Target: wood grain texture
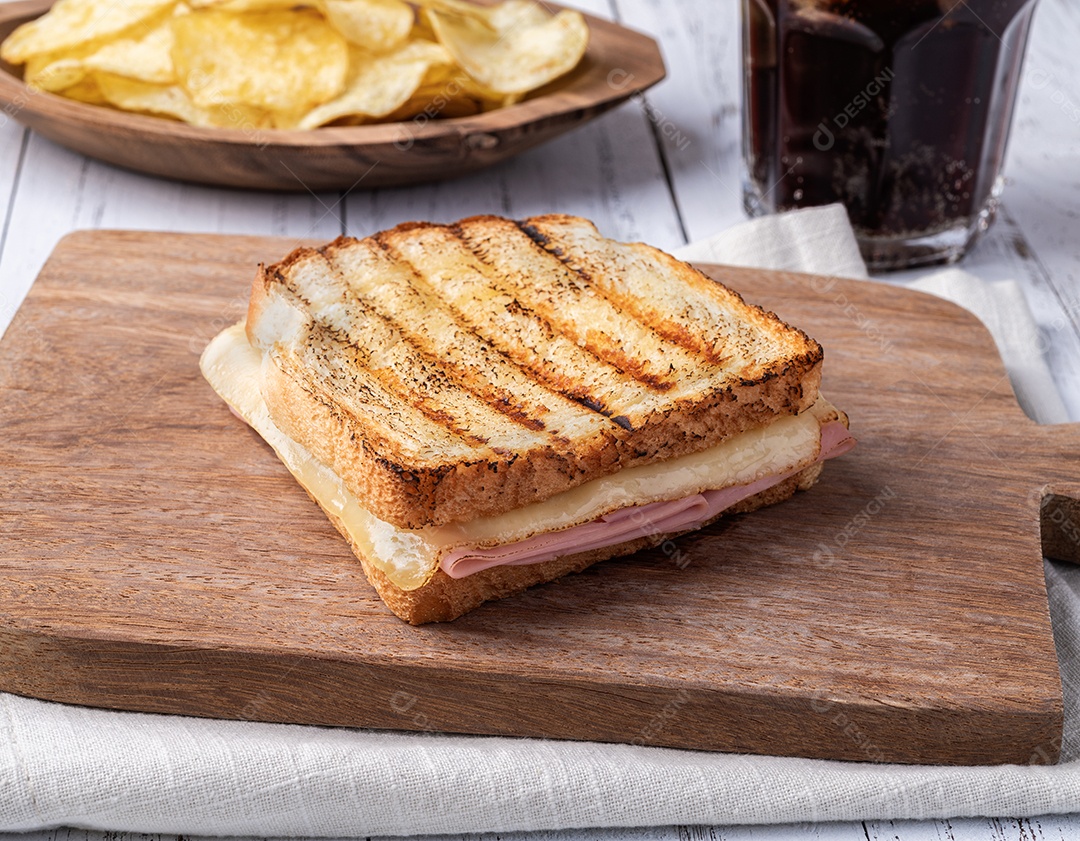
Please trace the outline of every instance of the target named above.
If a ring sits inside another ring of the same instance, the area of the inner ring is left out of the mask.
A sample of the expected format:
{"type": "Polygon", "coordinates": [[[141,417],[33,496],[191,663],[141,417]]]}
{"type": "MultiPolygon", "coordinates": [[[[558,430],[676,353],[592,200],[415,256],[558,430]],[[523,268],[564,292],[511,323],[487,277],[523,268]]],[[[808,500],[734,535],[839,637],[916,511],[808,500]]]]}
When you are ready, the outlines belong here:
{"type": "MultiPolygon", "coordinates": [[[[600,18],[588,17],[591,38],[585,57],[576,69],[515,105],[468,117],[353,127],[329,127],[311,131],[273,131],[240,124],[232,128],[212,129],[85,104],[31,89],[22,82],[17,69],[0,62],[0,101],[3,111],[48,138],[96,159],[165,178],[252,189],[305,191],[367,189],[440,180],[490,166],[585,123],[663,79],[666,71],[657,44],[651,38],[600,18]]],[[[17,26],[47,11],[52,0],[25,0],[0,6],[0,40],[17,26]]]]}
{"type": "Polygon", "coordinates": [[[257,436],[231,416],[199,375],[196,358],[216,325],[245,292],[256,260],[277,259],[294,245],[288,240],[86,231],[61,242],[0,345],[0,410],[7,432],[0,444],[0,610],[0,689],[72,703],[259,720],[576,738],[848,759],[951,763],[1026,762],[1060,735],[1061,701],[1040,561],[1039,516],[1043,487],[1078,474],[1080,433],[1068,426],[1047,433],[1026,420],[1015,403],[989,337],[969,315],[930,296],[875,285],[747,270],[709,270],[819,338],[826,347],[826,393],[850,413],[861,447],[829,467],[818,486],[790,502],[480,609],[452,624],[412,629],[388,614],[338,535],[257,436]]]}
{"type": "Polygon", "coordinates": [[[656,144],[664,160],[688,240],[701,240],[746,219],[742,206],[741,115],[742,60],[740,49],[740,3],[714,3],[706,14],[695,13],[698,0],[624,0],[618,3],[621,23],[654,34],[663,45],[671,82],[648,91],[646,109],[651,121],[656,144]]]}

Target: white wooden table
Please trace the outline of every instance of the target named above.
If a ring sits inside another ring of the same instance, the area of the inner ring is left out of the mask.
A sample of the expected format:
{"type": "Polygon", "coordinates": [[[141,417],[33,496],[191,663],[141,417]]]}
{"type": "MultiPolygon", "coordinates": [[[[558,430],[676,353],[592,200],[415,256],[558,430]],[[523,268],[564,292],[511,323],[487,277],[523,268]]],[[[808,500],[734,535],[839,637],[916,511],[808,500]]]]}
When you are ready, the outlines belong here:
{"type": "MultiPolygon", "coordinates": [[[[245,193],[158,181],[100,164],[52,144],[9,120],[0,127],[0,332],[5,328],[52,248],[63,235],[77,228],[127,228],[331,238],[343,233],[360,236],[409,219],[449,220],[487,211],[518,217],[544,212],[568,212],[592,218],[607,235],[672,248],[742,221],[739,173],[740,81],[736,3],[711,0],[576,0],[576,6],[652,33],[661,41],[670,77],[641,103],[631,103],[585,128],[497,168],[461,180],[401,190],[318,195],[245,193]]],[[[1007,166],[1009,182],[999,223],[964,266],[988,279],[1013,278],[1021,283],[1041,328],[1051,368],[1073,420],[1080,421],[1080,55],[1080,4],[1073,0],[1041,0],[1007,166]]],[[[771,841],[782,839],[884,839],[1017,839],[1080,839],[1080,816],[1052,816],[1039,819],[978,819],[757,827],[671,828],[500,835],[501,839],[717,839],[771,841]]],[[[6,841],[125,841],[129,837],[69,829],[0,838],[6,841]]]]}

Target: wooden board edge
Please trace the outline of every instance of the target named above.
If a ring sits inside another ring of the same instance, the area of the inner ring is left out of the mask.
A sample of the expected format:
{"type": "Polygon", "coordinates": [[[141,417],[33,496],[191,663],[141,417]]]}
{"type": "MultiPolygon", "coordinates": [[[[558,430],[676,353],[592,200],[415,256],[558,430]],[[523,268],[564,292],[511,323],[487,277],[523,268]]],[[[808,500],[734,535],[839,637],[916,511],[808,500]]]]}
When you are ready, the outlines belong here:
{"type": "Polygon", "coordinates": [[[584,679],[514,678],[416,665],[391,668],[381,664],[300,658],[266,653],[76,638],[12,627],[0,620],[0,674],[5,676],[2,691],[50,701],[109,709],[270,723],[602,742],[696,750],[787,756],[875,763],[960,765],[1051,764],[1060,756],[1064,712],[1060,695],[1045,692],[1025,709],[905,708],[868,701],[843,701],[815,695],[778,701],[752,693],[594,682],[584,679]],[[260,676],[258,681],[243,680],[248,673],[260,676]]]}

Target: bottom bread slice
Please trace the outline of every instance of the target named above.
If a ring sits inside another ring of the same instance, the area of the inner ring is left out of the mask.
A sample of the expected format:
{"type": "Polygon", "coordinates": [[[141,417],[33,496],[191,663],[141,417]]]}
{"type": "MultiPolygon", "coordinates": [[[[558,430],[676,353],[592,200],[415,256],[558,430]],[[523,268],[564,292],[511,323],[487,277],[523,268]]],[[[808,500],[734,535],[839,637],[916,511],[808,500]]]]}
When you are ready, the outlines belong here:
{"type": "MultiPolygon", "coordinates": [[[[454,620],[485,602],[518,594],[535,585],[553,581],[565,575],[582,571],[597,562],[657,546],[688,531],[645,536],[619,544],[561,557],[537,564],[492,567],[462,578],[453,579],[439,568],[425,585],[413,590],[403,590],[390,581],[384,573],[368,561],[356,546],[351,545],[367,577],[382,599],[398,617],[413,625],[454,620]]],[[[724,510],[706,525],[726,515],[747,512],[788,499],[798,490],[808,490],[820,475],[823,465],[820,461],[778,483],[724,510]]],[[[331,511],[325,511],[330,519],[348,541],[349,535],[338,518],[331,511]]]]}

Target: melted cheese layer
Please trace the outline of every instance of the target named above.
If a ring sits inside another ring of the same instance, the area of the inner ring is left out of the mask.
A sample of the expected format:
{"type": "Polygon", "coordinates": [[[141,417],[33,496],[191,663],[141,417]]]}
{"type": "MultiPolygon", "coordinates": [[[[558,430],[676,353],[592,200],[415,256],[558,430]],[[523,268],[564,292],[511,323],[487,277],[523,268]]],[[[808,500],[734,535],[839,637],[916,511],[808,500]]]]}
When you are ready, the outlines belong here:
{"type": "Polygon", "coordinates": [[[708,490],[746,484],[811,464],[819,455],[821,439],[820,418],[832,409],[823,399],[802,415],[783,418],[766,427],[747,431],[706,451],[644,466],[628,468],[572,488],[543,501],[501,515],[419,530],[400,529],[376,517],[366,509],[333,471],[275,426],[261,393],[262,365],[274,364],[248,342],[242,322],[220,333],[205,350],[201,360],[202,373],[218,394],[268,442],[291,473],[338,525],[355,549],[404,591],[419,588],[434,574],[443,555],[460,546],[487,547],[501,545],[585,523],[622,508],[687,497],[708,490]]]}

